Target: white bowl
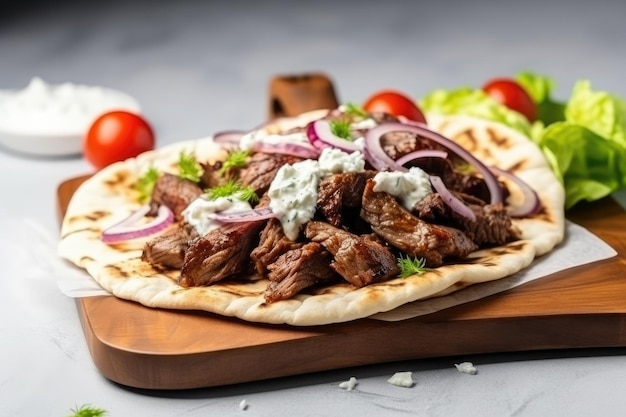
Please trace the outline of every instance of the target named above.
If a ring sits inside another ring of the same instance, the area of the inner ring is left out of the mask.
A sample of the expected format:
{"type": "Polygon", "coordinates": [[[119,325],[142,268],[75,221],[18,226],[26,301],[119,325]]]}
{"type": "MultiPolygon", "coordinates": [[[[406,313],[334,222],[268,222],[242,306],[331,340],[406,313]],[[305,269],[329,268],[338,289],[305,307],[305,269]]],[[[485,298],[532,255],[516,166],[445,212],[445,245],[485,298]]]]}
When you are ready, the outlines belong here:
{"type": "Polygon", "coordinates": [[[113,110],[124,110],[140,112],[139,103],[132,97],[124,93],[107,88],[66,83],[57,85],[50,85],[35,76],[24,90],[0,90],[0,145],[19,154],[38,156],[73,156],[82,154],[84,136],[92,122],[103,112],[113,110]]]}

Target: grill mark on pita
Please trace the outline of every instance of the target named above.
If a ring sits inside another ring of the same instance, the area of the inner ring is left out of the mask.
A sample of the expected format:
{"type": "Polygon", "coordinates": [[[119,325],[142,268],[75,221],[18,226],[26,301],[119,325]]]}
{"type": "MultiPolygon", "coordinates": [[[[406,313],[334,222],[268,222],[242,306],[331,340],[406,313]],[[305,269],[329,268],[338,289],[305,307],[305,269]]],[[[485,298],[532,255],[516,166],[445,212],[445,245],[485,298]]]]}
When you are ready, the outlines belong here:
{"type": "Polygon", "coordinates": [[[458,143],[462,146],[467,150],[471,152],[476,152],[477,148],[478,142],[473,130],[468,129],[458,133],[454,138],[454,141],[458,143]]]}
{"type": "Polygon", "coordinates": [[[73,224],[79,222],[85,221],[92,222],[96,222],[110,215],[111,213],[110,211],[99,210],[89,213],[85,214],[81,214],[69,217],[66,220],[68,224],[73,224]]]}
{"type": "Polygon", "coordinates": [[[93,234],[99,236],[99,235],[101,231],[97,228],[87,227],[88,228],[83,228],[70,231],[61,235],[61,238],[64,239],[72,235],[80,233],[81,235],[82,233],[93,234]]]}
{"type": "Polygon", "coordinates": [[[500,247],[496,247],[489,250],[487,254],[478,258],[469,260],[471,264],[476,264],[485,266],[490,267],[497,266],[501,264],[500,258],[501,258],[507,255],[514,255],[521,252],[524,252],[529,244],[527,241],[519,241],[517,242],[513,242],[505,246],[500,247]]]}
{"type": "Polygon", "coordinates": [[[136,182],[137,180],[134,174],[127,170],[121,170],[117,172],[110,178],[103,180],[102,184],[110,193],[125,196],[130,201],[134,201],[137,199],[136,182]]]}
{"type": "Polygon", "coordinates": [[[514,143],[507,138],[506,136],[502,136],[498,134],[498,132],[491,128],[486,128],[486,132],[491,142],[497,145],[498,148],[509,149],[514,146],[514,143]]]}

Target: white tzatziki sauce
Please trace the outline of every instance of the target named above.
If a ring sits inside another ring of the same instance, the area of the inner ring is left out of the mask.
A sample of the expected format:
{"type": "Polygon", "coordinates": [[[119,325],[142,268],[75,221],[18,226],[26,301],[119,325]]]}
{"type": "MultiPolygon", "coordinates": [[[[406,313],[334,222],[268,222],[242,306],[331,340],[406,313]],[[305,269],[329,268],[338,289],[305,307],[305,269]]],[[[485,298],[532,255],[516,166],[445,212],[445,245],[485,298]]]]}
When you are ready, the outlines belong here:
{"type": "Polygon", "coordinates": [[[395,171],[387,172],[380,172],[375,175],[373,191],[378,192],[385,192],[399,199],[401,203],[407,210],[411,210],[417,203],[432,192],[429,176],[426,172],[417,167],[412,167],[406,172],[395,171]]]}
{"type": "Polygon", "coordinates": [[[341,150],[334,148],[325,148],[321,153],[318,159],[319,165],[320,177],[324,178],[333,174],[349,172],[364,172],[365,162],[363,155],[360,151],[356,151],[349,154],[341,150]]]}
{"type": "Polygon", "coordinates": [[[184,209],[182,213],[183,217],[188,224],[194,227],[199,234],[203,236],[222,225],[223,224],[212,219],[211,214],[218,212],[235,212],[248,210],[252,209],[249,203],[240,199],[235,195],[227,197],[219,197],[213,201],[201,196],[192,201],[188,207],[184,209]]]}
{"type": "Polygon", "coordinates": [[[314,217],[316,208],[319,178],[319,162],[314,160],[305,160],[303,161],[284,165],[277,171],[276,175],[269,188],[268,193],[270,200],[269,206],[278,217],[280,221],[286,236],[292,240],[296,240],[302,225],[314,217]]]}
{"type": "Polygon", "coordinates": [[[26,88],[17,91],[5,92],[0,92],[0,130],[21,134],[69,135],[80,134],[86,131],[95,118],[100,114],[113,108],[122,110],[139,111],[139,106],[136,100],[126,94],[107,88],[69,83],[55,85],[47,83],[40,78],[34,76],[26,88]]]}
{"type": "Polygon", "coordinates": [[[293,241],[297,239],[301,226],[313,218],[316,211],[316,206],[318,195],[318,186],[320,179],[335,174],[345,172],[363,172],[365,164],[362,154],[358,151],[349,154],[340,150],[327,148],[323,150],[318,160],[306,160],[292,164],[286,164],[280,168],[270,186],[268,193],[271,200],[269,205],[273,212],[278,216],[286,236],[293,241]]]}
{"type": "Polygon", "coordinates": [[[262,142],[270,144],[293,143],[310,144],[305,131],[301,131],[285,134],[272,134],[268,133],[264,130],[256,130],[246,134],[240,138],[239,145],[242,150],[252,150],[257,142],[262,142]]]}

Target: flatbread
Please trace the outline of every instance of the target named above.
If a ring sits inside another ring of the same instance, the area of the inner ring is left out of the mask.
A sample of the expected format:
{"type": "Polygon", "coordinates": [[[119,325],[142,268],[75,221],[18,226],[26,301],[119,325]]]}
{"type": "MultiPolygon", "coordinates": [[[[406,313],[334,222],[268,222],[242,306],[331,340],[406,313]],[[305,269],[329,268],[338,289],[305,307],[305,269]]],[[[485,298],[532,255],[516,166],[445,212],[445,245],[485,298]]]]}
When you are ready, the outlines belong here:
{"type": "MultiPolygon", "coordinates": [[[[267,304],[263,295],[268,281],[257,276],[244,280],[228,280],[206,287],[183,288],[176,283],[180,271],[158,269],[140,260],[145,240],[109,246],[101,241],[101,231],[124,219],[140,206],[134,186],[138,178],[152,165],[165,172],[176,173],[176,162],[181,151],[194,152],[199,160],[223,159],[223,151],[209,137],[201,139],[176,143],[106,167],[82,184],[71,200],[62,224],[59,246],[59,255],[84,269],[105,289],[120,298],[134,301],[153,308],[200,310],[253,322],[309,326],[351,321],[394,309],[404,304],[457,291],[469,285],[504,278],[528,266],[536,257],[546,254],[562,241],[564,234],[564,191],[538,147],[524,135],[501,124],[469,117],[429,115],[429,127],[460,143],[487,164],[510,170],[534,188],[542,201],[543,210],[534,217],[514,220],[514,224],[522,231],[522,239],[503,246],[475,251],[461,264],[445,265],[422,274],[369,285],[358,289],[347,283],[337,284],[315,290],[309,290],[290,299],[267,304]]],[[[294,119],[284,119],[277,122],[280,126],[293,126],[315,117],[318,113],[309,113],[294,119]]]]}

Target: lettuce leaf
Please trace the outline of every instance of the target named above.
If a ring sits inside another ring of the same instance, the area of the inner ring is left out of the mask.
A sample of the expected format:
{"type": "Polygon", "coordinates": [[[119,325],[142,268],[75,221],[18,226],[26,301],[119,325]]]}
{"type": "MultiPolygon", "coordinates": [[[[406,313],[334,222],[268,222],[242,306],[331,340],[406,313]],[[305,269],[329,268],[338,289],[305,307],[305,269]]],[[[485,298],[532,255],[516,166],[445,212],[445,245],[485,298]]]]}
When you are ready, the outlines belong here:
{"type": "Polygon", "coordinates": [[[556,84],[553,79],[528,71],[518,73],[516,79],[528,92],[537,105],[538,120],[531,124],[521,115],[496,102],[481,90],[467,87],[451,90],[438,89],[428,94],[418,103],[424,111],[443,114],[463,114],[491,120],[502,123],[525,134],[538,144],[556,175],[563,184],[566,192],[565,208],[570,208],[581,200],[594,201],[619,190],[626,189],[626,101],[607,92],[592,90],[590,81],[582,79],[576,82],[567,102],[559,102],[552,97],[556,84]]]}
{"type": "Polygon", "coordinates": [[[565,119],[564,110],[566,106],[562,103],[553,99],[552,95],[556,87],[556,83],[552,78],[536,74],[529,71],[522,71],[515,77],[518,82],[529,94],[537,106],[537,119],[546,126],[565,119]]]}
{"type": "Polygon", "coordinates": [[[527,119],[522,115],[505,107],[493,99],[480,89],[475,89],[467,87],[464,87],[452,90],[438,89],[431,92],[421,99],[418,104],[421,109],[428,113],[445,114],[461,114],[496,121],[502,123],[526,134],[530,136],[531,130],[531,126],[527,119]]]}
{"type": "Polygon", "coordinates": [[[623,174],[620,166],[624,163],[626,154],[624,149],[587,128],[570,122],[556,122],[546,128],[540,140],[539,145],[556,175],[564,185],[566,195],[565,202],[565,207],[570,208],[582,200],[593,201],[609,195],[623,186],[623,174]]]}

